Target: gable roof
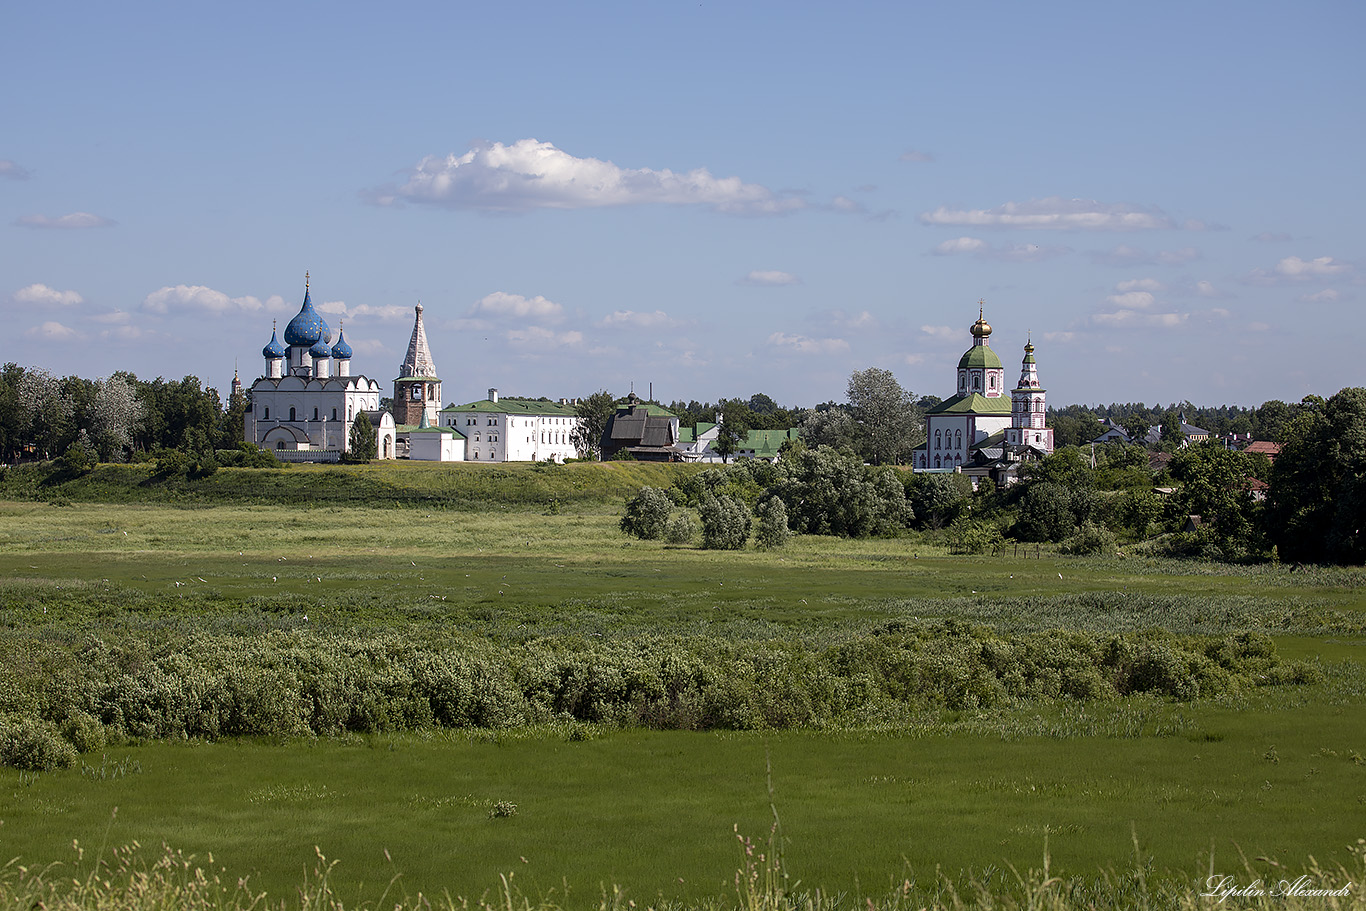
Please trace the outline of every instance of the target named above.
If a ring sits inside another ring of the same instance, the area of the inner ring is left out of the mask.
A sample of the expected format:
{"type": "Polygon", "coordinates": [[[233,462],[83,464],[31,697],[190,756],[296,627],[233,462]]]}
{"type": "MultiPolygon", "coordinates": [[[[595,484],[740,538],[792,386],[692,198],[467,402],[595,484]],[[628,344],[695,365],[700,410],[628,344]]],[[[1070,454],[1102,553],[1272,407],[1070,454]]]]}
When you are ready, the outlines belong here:
{"type": "Polygon", "coordinates": [[[957,414],[1008,415],[1012,414],[1012,402],[1010,397],[1004,396],[989,398],[978,393],[968,393],[947,399],[928,410],[927,414],[957,414]]]}
{"type": "Polygon", "coordinates": [[[552,401],[500,397],[497,402],[484,399],[458,406],[452,404],[441,410],[441,413],[468,413],[505,414],[521,416],[532,416],[577,417],[576,406],[552,401]]]}

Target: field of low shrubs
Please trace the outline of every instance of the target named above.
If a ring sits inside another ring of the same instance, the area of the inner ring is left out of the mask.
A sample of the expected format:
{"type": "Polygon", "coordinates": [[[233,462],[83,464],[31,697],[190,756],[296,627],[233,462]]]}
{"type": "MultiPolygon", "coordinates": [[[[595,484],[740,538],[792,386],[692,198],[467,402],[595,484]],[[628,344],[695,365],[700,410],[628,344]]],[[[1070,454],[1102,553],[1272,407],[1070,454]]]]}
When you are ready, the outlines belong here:
{"type": "Polygon", "coordinates": [[[1310,683],[1323,679],[1317,665],[1280,661],[1270,638],[1257,634],[1216,637],[1180,637],[1158,632],[1107,636],[1060,632],[1008,635],[954,621],[922,626],[895,622],[820,647],[797,640],[728,640],[712,637],[631,636],[599,641],[578,636],[540,637],[513,644],[470,635],[422,640],[409,634],[331,635],[299,630],[247,637],[209,634],[164,636],[154,643],[139,635],[91,636],[69,643],[11,635],[0,649],[0,763],[34,770],[70,765],[79,751],[94,751],[113,741],[269,735],[333,735],[432,728],[507,728],[566,720],[621,726],[690,730],[822,728],[904,717],[924,708],[979,709],[1031,700],[1103,700],[1148,693],[1179,701],[1212,697],[1259,686],[1310,683]]]}

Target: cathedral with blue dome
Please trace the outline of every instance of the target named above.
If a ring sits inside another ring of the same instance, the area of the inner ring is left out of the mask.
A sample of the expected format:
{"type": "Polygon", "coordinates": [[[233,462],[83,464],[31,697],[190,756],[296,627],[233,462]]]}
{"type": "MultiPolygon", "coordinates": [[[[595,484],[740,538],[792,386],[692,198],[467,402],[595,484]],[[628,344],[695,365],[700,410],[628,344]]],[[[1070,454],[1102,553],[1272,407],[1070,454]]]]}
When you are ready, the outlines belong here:
{"type": "Polygon", "coordinates": [[[350,448],[350,431],[357,414],[365,413],[375,431],[379,458],[396,458],[396,438],[392,414],[380,410],[381,387],[377,381],[351,373],[352,349],[339,328],[334,341],[332,330],[313,306],[307,273],[302,308],[285,326],[282,343],[276,326],[269,342],[262,350],[266,371],[250,388],[244,423],[244,440],[269,450],[287,461],[335,461],[350,448]]]}

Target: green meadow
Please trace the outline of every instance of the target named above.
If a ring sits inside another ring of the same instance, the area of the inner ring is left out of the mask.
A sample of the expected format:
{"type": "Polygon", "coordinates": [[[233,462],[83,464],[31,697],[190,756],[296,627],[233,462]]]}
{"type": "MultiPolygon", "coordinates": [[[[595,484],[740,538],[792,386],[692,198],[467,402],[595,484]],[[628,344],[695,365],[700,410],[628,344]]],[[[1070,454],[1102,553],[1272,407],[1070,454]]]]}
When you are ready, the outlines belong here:
{"type": "Polygon", "coordinates": [[[1352,867],[1366,801],[1366,571],[1350,569],[1215,565],[1142,559],[951,555],[932,537],[857,540],[799,537],[781,550],[725,552],[633,540],[616,529],[623,498],[640,483],[665,486],[679,469],[662,466],[398,466],[258,472],[224,469],[201,482],[158,483],[145,467],[102,468],[82,479],[5,478],[0,500],[0,713],[55,712],[83,662],[125,662],[130,686],[169,649],[223,661],[223,643],[282,643],[296,663],[371,646],[401,666],[411,648],[531,663],[548,655],[613,656],[662,643],[699,658],[696,673],[716,675],[715,660],[752,663],[746,686],[818,677],[836,656],[859,656],[882,641],[1009,649],[1122,641],[1212,651],[1216,642],[1271,642],[1275,656],[1247,659],[1201,690],[1058,696],[1038,679],[894,698],[851,673],[827,687],[806,714],[687,715],[647,724],[628,698],[600,712],[547,700],[494,723],[455,727],[380,715],[250,736],[147,736],[129,718],[67,768],[41,772],[0,767],[0,862],[16,856],[27,866],[74,862],[73,839],[89,852],[135,843],[190,852],[278,899],[290,896],[323,852],[336,894],[350,905],[396,895],[495,895],[509,873],[524,893],[574,907],[597,905],[615,887],[640,904],[735,899],[743,836],[767,845],[776,817],[786,872],[805,888],[848,897],[882,897],[909,880],[931,901],[937,883],[1019,886],[1014,874],[1044,864],[1079,887],[1131,870],[1189,892],[1211,871],[1281,877],[1312,862],[1352,867]]]}

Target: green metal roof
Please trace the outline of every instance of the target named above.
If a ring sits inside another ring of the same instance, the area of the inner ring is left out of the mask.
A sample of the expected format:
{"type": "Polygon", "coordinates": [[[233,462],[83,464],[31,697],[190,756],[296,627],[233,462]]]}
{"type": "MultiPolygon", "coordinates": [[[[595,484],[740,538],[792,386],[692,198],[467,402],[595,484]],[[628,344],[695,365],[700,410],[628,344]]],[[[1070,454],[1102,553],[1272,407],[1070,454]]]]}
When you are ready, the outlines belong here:
{"type": "Polygon", "coordinates": [[[1002,368],[1002,363],[993,350],[987,345],[974,345],[963,355],[958,364],[958,369],[989,368],[1002,368]]]}
{"type": "Polygon", "coordinates": [[[563,405],[558,402],[512,398],[501,398],[496,403],[485,399],[458,406],[450,405],[440,411],[443,413],[475,413],[569,417],[577,417],[574,405],[563,405]]]}
{"type": "Polygon", "coordinates": [[[1007,396],[988,398],[977,393],[970,393],[948,399],[929,409],[928,414],[954,414],[1009,415],[1013,412],[1011,398],[1007,396]]]}
{"type": "Polygon", "coordinates": [[[796,428],[784,429],[750,430],[746,439],[741,448],[746,451],[753,450],[755,457],[770,458],[776,457],[779,453],[782,445],[789,440],[799,439],[800,430],[796,428]]]}

